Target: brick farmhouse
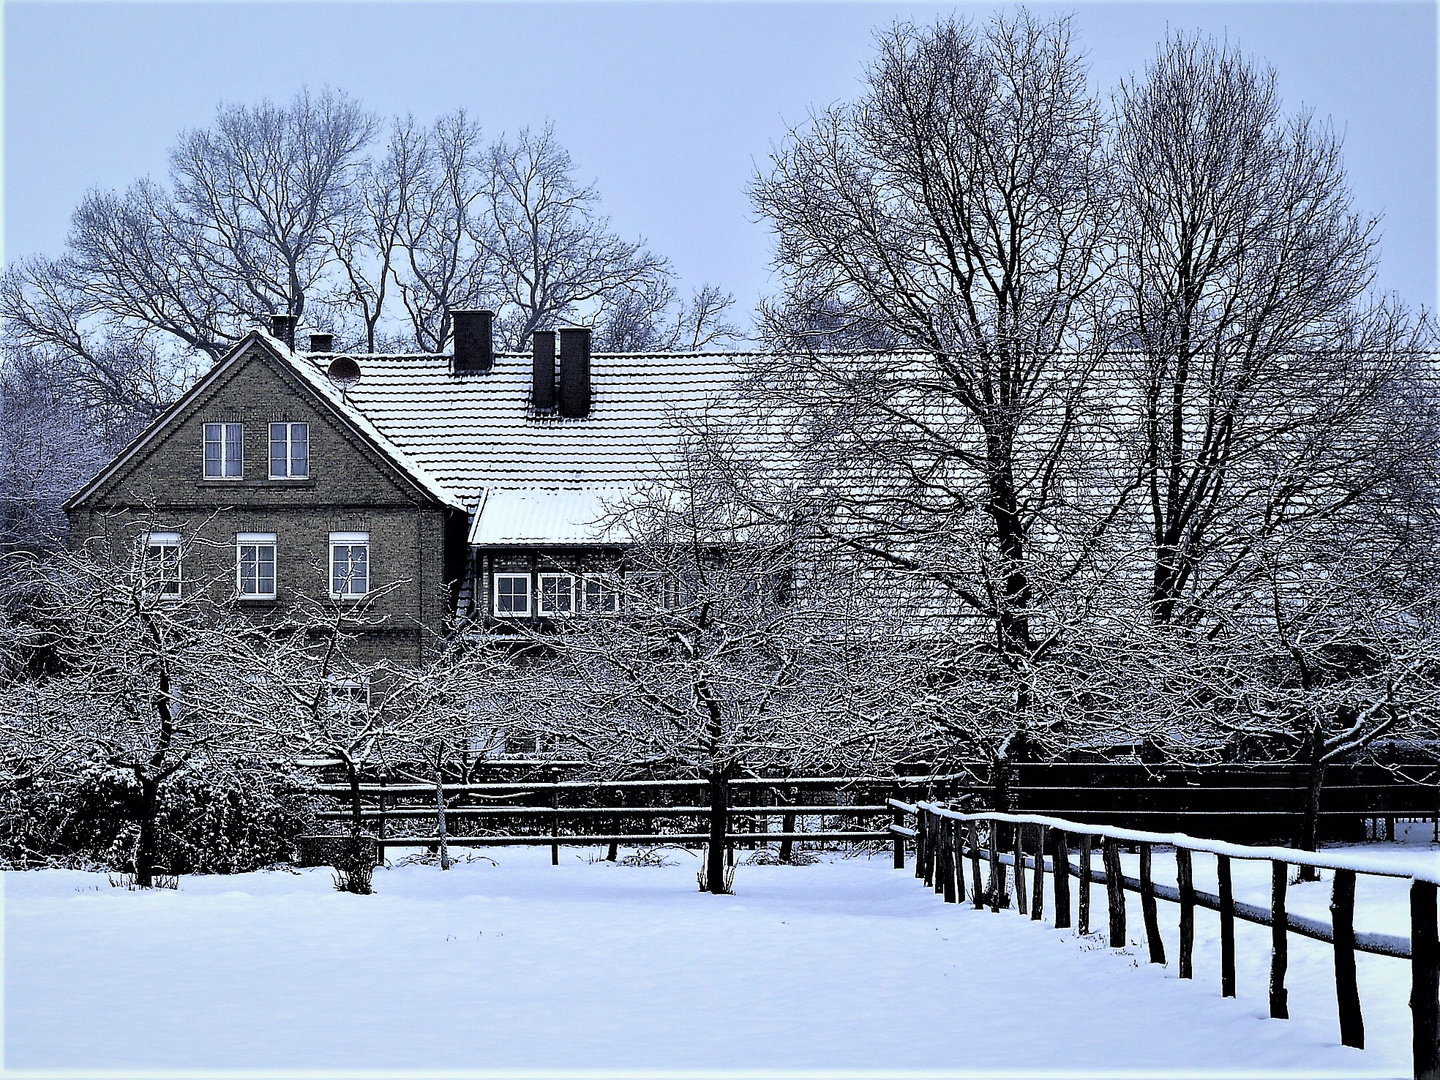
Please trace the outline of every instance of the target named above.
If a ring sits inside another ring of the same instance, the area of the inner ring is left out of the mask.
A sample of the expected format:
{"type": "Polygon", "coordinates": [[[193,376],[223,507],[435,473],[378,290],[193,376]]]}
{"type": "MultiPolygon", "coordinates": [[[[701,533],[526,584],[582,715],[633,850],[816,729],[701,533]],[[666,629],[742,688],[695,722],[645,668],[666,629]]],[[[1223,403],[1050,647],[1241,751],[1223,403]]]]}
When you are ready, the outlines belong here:
{"type": "Polygon", "coordinates": [[[483,623],[609,610],[617,599],[606,583],[621,550],[603,535],[606,507],[659,476],[663,460],[682,436],[676,417],[721,405],[738,370],[736,354],[591,354],[589,329],[536,332],[531,354],[494,353],[489,312],[455,312],[454,354],[342,355],[331,352],[331,335],[311,334],[308,352],[295,351],[293,317],[273,316],[271,332],[252,331],[65,504],[72,546],[101,542],[115,555],[147,559],[163,592],[182,596],[195,589],[219,590],[262,619],[305,597],[342,603],[365,599],[370,613],[383,620],[361,642],[362,658],[414,663],[459,620],[483,623]]]}

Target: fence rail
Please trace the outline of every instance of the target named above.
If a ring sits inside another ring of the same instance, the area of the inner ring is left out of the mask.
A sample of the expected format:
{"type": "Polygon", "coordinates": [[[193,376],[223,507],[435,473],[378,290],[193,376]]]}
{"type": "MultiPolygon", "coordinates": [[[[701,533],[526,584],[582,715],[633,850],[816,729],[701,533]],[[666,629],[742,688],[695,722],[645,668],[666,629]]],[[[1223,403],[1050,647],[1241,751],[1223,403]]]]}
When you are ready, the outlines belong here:
{"type": "Polygon", "coordinates": [[[1220,914],[1222,996],[1235,997],[1235,920],[1270,926],[1272,933],[1269,998],[1270,1016],[1288,1019],[1288,938],[1291,933],[1333,946],[1341,1042],[1346,1046],[1364,1047],[1364,1024],[1356,979],[1355,954],[1361,952],[1411,961],[1414,1076],[1419,1080],[1440,1080],[1440,933],[1437,929],[1437,882],[1406,868],[1366,865],[1340,857],[1282,847],[1250,847],[1178,834],[1109,827],[1045,815],[958,811],[932,802],[889,800],[896,819],[890,826],[897,868],[904,868],[904,840],[915,839],[915,874],[952,904],[966,901],[966,860],[971,866],[970,896],[975,907],[1008,908],[1007,871],[1014,871],[1014,906],[1035,921],[1043,917],[1045,873],[1051,874],[1056,929],[1071,926],[1070,878],[1079,878],[1077,932],[1090,933],[1091,884],[1104,885],[1111,947],[1127,945],[1125,891],[1139,894],[1150,963],[1165,963],[1165,946],[1159,932],[1157,898],[1179,906],[1179,977],[1193,978],[1194,909],[1200,906],[1220,914]],[[1354,931],[1355,883],[1359,874],[1410,880],[1411,937],[1354,931]],[[1330,924],[1288,912],[1286,901],[1290,866],[1333,870],[1330,924]],[[1269,909],[1235,900],[1230,859],[1271,863],[1271,901],[1269,909]],[[1215,856],[1218,894],[1194,888],[1193,852],[1215,856]],[[1177,887],[1161,885],[1153,881],[1153,853],[1161,846],[1175,850],[1177,887]],[[1140,871],[1137,879],[1121,872],[1120,843],[1137,845],[1140,871]],[[1103,870],[1093,866],[1094,839],[1101,840],[1103,870]],[[981,860],[989,864],[988,880],[982,885],[981,860]],[[905,814],[916,818],[913,830],[902,823],[905,814]],[[1079,863],[1071,863],[1072,841],[1079,852],[1079,863]],[[1032,872],[1033,889],[1026,890],[1026,871],[1032,872]]]}

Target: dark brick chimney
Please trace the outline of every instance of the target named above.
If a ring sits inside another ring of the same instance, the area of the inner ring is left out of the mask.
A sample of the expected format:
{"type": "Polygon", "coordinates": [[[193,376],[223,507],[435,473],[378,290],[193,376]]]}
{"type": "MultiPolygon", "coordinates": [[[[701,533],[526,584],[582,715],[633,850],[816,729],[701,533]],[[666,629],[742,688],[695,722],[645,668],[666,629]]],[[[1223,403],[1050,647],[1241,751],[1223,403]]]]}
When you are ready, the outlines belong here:
{"type": "Polygon", "coordinates": [[[582,418],[588,416],[591,408],[591,384],[590,361],[591,330],[587,328],[564,328],[559,331],[560,347],[559,374],[559,411],[561,416],[568,418],[582,418]]]}
{"type": "Polygon", "coordinates": [[[287,347],[293,350],[295,346],[295,334],[298,317],[286,314],[272,314],[269,318],[271,326],[271,335],[285,343],[287,347]]]}
{"type": "Polygon", "coordinates": [[[334,335],[332,333],[312,332],[309,336],[309,353],[329,353],[333,352],[334,335]]]}
{"type": "Polygon", "coordinates": [[[493,312],[488,310],[451,310],[453,329],[454,359],[453,369],[456,374],[467,373],[483,373],[491,370],[494,359],[493,336],[493,312]]]}
{"type": "Polygon", "coordinates": [[[537,412],[552,413],[556,405],[556,335],[554,331],[533,331],[532,336],[532,408],[537,412]]]}

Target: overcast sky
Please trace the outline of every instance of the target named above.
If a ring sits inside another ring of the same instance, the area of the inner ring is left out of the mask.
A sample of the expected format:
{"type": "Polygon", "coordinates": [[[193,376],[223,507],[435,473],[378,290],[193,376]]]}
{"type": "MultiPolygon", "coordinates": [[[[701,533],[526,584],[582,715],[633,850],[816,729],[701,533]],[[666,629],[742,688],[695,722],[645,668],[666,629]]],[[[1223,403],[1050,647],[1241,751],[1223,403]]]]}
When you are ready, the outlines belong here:
{"type": "MultiPolygon", "coordinates": [[[[410,112],[425,120],[463,105],[492,135],[551,120],[587,180],[596,181],[615,228],[669,258],[688,287],[711,281],[735,292],[742,317],[770,290],[768,233],[750,209],[745,188],[775,142],[813,106],[855,97],[876,27],[901,18],[925,22],[950,11],[984,16],[997,5],[905,5],[858,3],[184,3],[4,3],[4,256],[61,253],[71,211],[88,187],[123,188],[139,176],[165,177],[167,149],[181,129],[208,123],[218,102],[287,99],[303,84],[342,88],[382,115],[410,112]]],[[[1276,66],[1287,109],[1310,107],[1341,129],[1358,210],[1384,215],[1380,284],[1416,304],[1436,305],[1436,15],[1433,3],[1137,3],[1032,4],[1035,12],[1072,11],[1097,86],[1107,89],[1149,60],[1168,26],[1218,35],[1276,66]]]]}

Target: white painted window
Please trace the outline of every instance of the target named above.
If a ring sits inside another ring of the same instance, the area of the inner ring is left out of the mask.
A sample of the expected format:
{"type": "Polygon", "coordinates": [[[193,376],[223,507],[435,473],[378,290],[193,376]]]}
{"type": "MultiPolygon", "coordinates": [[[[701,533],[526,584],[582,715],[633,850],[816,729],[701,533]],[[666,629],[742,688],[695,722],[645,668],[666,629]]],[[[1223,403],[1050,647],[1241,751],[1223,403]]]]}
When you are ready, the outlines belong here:
{"type": "Polygon", "coordinates": [[[327,697],[330,710],[333,714],[345,714],[362,715],[369,711],[371,703],[371,683],[368,677],[353,679],[333,677],[327,680],[327,697]]]}
{"type": "Polygon", "coordinates": [[[277,541],[274,533],[239,533],[237,537],[237,593],[241,599],[275,599],[276,593],[277,541]]]}
{"type": "Polygon", "coordinates": [[[545,616],[563,616],[573,614],[575,607],[575,579],[573,575],[561,573],[542,573],[538,576],[537,599],[538,614],[545,616]]]}
{"type": "Polygon", "coordinates": [[[178,599],[182,593],[182,550],[180,534],[176,532],[150,532],[143,540],[143,580],[145,588],[163,599],[178,599]]]}
{"type": "Polygon", "coordinates": [[[308,479],[308,423],[270,423],[269,428],[269,474],[271,479],[308,479]]]}
{"type": "Polygon", "coordinates": [[[619,610],[619,596],[614,579],[608,575],[586,577],[581,580],[579,591],[579,610],[584,614],[613,614],[619,610]]]}
{"type": "Polygon", "coordinates": [[[335,599],[360,599],[369,592],[369,537],[367,532],[331,532],[330,537],[331,597],[335,599]]]}
{"type": "Polygon", "coordinates": [[[526,573],[496,573],[494,577],[494,613],[498,616],[528,616],[530,612],[530,575],[526,573]]]}
{"type": "Polygon", "coordinates": [[[243,425],[238,423],[205,423],[203,427],[203,476],[207,479],[241,479],[243,475],[243,425]]]}

